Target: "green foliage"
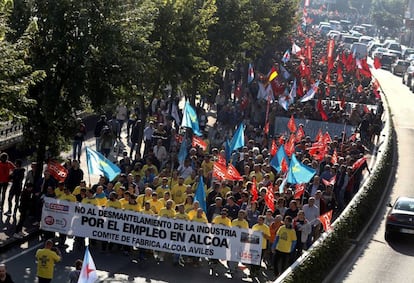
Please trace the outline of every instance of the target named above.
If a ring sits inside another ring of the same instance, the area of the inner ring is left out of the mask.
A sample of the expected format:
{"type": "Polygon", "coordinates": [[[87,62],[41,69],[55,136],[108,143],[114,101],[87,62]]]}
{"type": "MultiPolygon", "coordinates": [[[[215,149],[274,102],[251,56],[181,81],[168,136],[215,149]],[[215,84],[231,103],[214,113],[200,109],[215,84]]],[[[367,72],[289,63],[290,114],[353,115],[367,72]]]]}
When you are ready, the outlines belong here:
{"type": "Polygon", "coordinates": [[[22,106],[36,106],[36,101],[27,96],[29,87],[41,81],[44,77],[44,72],[34,70],[31,66],[27,64],[27,59],[28,47],[36,31],[28,27],[22,35],[14,41],[9,39],[10,30],[8,24],[9,13],[12,7],[12,1],[0,1],[0,32],[1,36],[0,41],[0,121],[9,121],[22,122],[26,121],[28,117],[22,111],[22,106]]]}

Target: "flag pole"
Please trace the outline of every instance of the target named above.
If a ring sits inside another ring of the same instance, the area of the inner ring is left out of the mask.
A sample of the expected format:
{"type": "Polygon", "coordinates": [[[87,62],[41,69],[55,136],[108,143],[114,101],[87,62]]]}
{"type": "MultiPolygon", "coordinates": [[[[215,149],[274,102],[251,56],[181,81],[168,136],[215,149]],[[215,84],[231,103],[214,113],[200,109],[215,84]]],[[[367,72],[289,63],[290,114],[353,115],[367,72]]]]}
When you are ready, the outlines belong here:
{"type": "Polygon", "coordinates": [[[89,166],[90,168],[89,164],[88,151],[88,147],[85,147],[86,158],[87,168],[88,174],[89,188],[91,188],[91,184],[90,173],[89,166]]]}

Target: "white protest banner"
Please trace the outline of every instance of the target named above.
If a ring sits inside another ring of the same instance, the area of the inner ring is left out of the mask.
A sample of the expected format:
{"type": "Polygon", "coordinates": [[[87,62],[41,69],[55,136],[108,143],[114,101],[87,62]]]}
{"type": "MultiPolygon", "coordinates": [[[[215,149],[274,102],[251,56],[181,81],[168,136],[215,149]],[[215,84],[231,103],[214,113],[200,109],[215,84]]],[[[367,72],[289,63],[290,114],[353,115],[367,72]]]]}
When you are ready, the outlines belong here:
{"type": "Polygon", "coordinates": [[[260,232],[234,227],[228,227],[154,216],[131,211],[125,211],[120,209],[106,208],[85,204],[69,202],[50,198],[45,198],[42,212],[41,229],[75,236],[84,237],[126,245],[161,251],[193,256],[227,260],[259,265],[261,256],[262,236],[260,232]]]}

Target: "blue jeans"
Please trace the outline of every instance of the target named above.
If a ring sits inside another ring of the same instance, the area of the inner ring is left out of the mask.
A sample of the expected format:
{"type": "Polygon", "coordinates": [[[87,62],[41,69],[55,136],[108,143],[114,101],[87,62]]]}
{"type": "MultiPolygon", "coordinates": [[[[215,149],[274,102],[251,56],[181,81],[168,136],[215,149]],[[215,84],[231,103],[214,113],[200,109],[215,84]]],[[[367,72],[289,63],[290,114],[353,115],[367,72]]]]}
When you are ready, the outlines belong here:
{"type": "Polygon", "coordinates": [[[80,160],[82,145],[83,141],[81,140],[74,140],[73,143],[73,160],[78,159],[76,160],[80,160]]]}

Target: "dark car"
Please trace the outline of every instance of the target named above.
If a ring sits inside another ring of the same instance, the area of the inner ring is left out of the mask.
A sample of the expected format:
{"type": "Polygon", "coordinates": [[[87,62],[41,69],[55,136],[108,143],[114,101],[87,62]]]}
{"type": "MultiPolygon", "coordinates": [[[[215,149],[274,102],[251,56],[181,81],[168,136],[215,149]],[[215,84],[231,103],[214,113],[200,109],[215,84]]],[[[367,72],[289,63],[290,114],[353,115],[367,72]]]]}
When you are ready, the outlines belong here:
{"type": "Polygon", "coordinates": [[[399,233],[406,234],[410,234],[414,235],[414,198],[408,197],[399,197],[393,206],[389,205],[392,207],[387,216],[386,220],[385,239],[388,241],[393,234],[399,233]]]}
{"type": "Polygon", "coordinates": [[[381,57],[380,55],[380,60],[382,68],[390,70],[391,69],[391,65],[397,60],[398,56],[392,53],[383,53],[381,57]]]}

